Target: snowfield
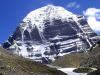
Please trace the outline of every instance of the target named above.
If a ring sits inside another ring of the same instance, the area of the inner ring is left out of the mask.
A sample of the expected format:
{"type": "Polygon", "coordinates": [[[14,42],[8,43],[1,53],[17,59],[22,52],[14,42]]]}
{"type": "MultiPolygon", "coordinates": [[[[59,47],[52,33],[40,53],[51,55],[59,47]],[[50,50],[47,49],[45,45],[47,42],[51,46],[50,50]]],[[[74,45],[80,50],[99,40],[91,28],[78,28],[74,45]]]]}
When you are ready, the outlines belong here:
{"type": "Polygon", "coordinates": [[[72,71],[77,68],[59,68],[61,69],[57,69],[63,72],[68,74],[69,75],[87,75],[87,73],[76,73],[72,71]]]}

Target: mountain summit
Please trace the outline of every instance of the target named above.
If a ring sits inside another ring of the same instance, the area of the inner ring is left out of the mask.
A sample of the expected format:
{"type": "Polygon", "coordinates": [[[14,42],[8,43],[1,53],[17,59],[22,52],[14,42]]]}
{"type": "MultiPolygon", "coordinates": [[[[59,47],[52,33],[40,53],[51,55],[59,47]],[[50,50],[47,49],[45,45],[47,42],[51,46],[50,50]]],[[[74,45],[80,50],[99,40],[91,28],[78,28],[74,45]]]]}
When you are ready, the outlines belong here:
{"type": "Polygon", "coordinates": [[[57,57],[62,56],[69,53],[74,52],[78,52],[85,51],[91,48],[92,46],[96,41],[96,34],[92,31],[87,22],[84,16],[76,15],[68,11],[62,7],[58,6],[50,5],[48,5],[41,8],[35,10],[29,13],[23,20],[19,25],[14,33],[10,36],[8,40],[2,44],[3,48],[5,48],[12,52],[24,57],[32,59],[32,60],[44,63],[49,63],[55,60],[57,57]]]}
{"type": "MultiPolygon", "coordinates": [[[[74,14],[73,14],[70,12],[66,10],[62,7],[50,5],[47,5],[47,6],[40,8],[29,13],[23,20],[23,22],[27,22],[31,21],[32,27],[36,26],[40,32],[44,32],[43,31],[45,27],[44,28],[45,24],[44,26],[45,21],[50,21],[51,22],[55,20],[53,19],[59,19],[63,21],[68,20],[69,17],[74,17],[72,18],[76,19],[74,14]]],[[[27,28],[27,26],[24,27],[27,28]]]]}

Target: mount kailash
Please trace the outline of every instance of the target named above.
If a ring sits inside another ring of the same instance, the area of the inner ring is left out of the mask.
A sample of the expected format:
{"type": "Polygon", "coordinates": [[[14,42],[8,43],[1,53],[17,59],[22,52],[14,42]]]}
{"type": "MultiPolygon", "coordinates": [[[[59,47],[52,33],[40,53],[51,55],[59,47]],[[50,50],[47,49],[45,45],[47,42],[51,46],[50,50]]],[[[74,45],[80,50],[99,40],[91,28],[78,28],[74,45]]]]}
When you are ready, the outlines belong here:
{"type": "Polygon", "coordinates": [[[76,52],[81,52],[89,50],[92,46],[97,40],[96,37],[98,36],[92,30],[89,26],[84,16],[78,15],[76,15],[68,11],[62,7],[58,6],[51,5],[47,5],[47,6],[42,7],[31,12],[21,21],[19,25],[16,29],[16,30],[9,38],[6,42],[2,43],[3,48],[5,48],[14,53],[24,57],[27,58],[31,59],[38,62],[45,63],[49,63],[53,61],[59,57],[69,53],[76,52]]]}

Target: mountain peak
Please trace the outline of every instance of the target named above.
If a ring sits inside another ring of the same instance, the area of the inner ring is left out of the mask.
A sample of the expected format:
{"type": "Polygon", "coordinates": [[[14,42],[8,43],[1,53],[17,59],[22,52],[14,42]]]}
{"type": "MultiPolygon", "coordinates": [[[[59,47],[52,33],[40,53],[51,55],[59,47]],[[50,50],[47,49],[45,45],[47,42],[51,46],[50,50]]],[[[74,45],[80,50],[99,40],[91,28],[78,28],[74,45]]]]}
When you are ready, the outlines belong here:
{"type": "Polygon", "coordinates": [[[50,22],[54,20],[55,19],[59,19],[63,21],[66,21],[67,20],[68,22],[69,18],[75,19],[78,17],[76,15],[68,11],[64,8],[59,6],[55,6],[50,4],[51,5],[47,5],[45,6],[32,11],[23,19],[23,22],[29,22],[30,20],[32,27],[36,26],[37,27],[39,31],[43,32],[44,25],[44,21],[47,20],[51,21],[50,22]]]}
{"type": "Polygon", "coordinates": [[[55,8],[56,6],[52,4],[49,4],[44,7],[52,8],[55,8]]]}
{"type": "Polygon", "coordinates": [[[44,20],[48,18],[51,19],[56,18],[63,19],[67,19],[67,18],[75,16],[74,14],[68,11],[64,8],[59,6],[55,6],[50,4],[45,6],[30,12],[24,19],[23,21],[26,21],[28,19],[35,20],[33,19],[38,19],[42,18],[42,21],[44,18],[44,20]]]}

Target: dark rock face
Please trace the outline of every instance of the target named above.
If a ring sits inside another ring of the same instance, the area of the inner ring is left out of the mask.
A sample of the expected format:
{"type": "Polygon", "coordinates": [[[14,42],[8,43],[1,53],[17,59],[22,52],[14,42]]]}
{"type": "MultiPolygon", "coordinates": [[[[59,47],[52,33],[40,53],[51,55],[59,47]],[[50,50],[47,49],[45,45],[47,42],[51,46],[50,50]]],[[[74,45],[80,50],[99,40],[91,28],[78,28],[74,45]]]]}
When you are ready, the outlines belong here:
{"type": "Polygon", "coordinates": [[[78,33],[71,27],[75,25],[75,23],[67,22],[68,21],[63,22],[60,20],[55,20],[54,19],[53,24],[49,24],[49,26],[46,26],[44,31],[44,35],[46,39],[53,38],[58,35],[61,36],[68,36],[66,35],[71,36],[72,36],[78,33]]]}
{"type": "Polygon", "coordinates": [[[11,40],[12,39],[17,40],[21,40],[22,39],[21,36],[22,35],[20,29],[20,27],[17,27],[16,30],[12,36],[11,40]]]}
{"type": "MultiPolygon", "coordinates": [[[[33,20],[32,22],[31,18],[27,21],[22,21],[19,26],[13,34],[14,35],[10,36],[7,42],[5,42],[2,44],[3,48],[5,48],[9,50],[13,50],[13,52],[19,54],[17,55],[22,55],[24,57],[32,59],[36,61],[44,63],[51,62],[57,58],[57,57],[62,56],[68,53],[69,52],[73,52],[84,51],[91,48],[92,45],[97,41],[96,36],[97,36],[91,29],[87,23],[87,21],[81,16],[77,16],[78,21],[77,22],[71,17],[67,18],[69,19],[64,18],[67,20],[63,20],[62,18],[50,18],[47,14],[46,19],[42,20],[42,22],[40,22],[41,19],[39,19],[35,21],[37,23],[33,23],[33,20]]],[[[50,13],[48,14],[51,14],[51,11],[49,11],[50,13]]],[[[44,18],[44,13],[43,15],[44,18]]],[[[42,16],[40,17],[41,18],[42,16]]]]}
{"type": "Polygon", "coordinates": [[[37,41],[41,42],[41,37],[40,36],[37,28],[36,28],[34,29],[33,29],[31,33],[31,37],[30,37],[33,41],[37,41]]]}
{"type": "Polygon", "coordinates": [[[8,48],[12,45],[7,42],[6,42],[2,44],[3,46],[3,48],[8,48]]]}

